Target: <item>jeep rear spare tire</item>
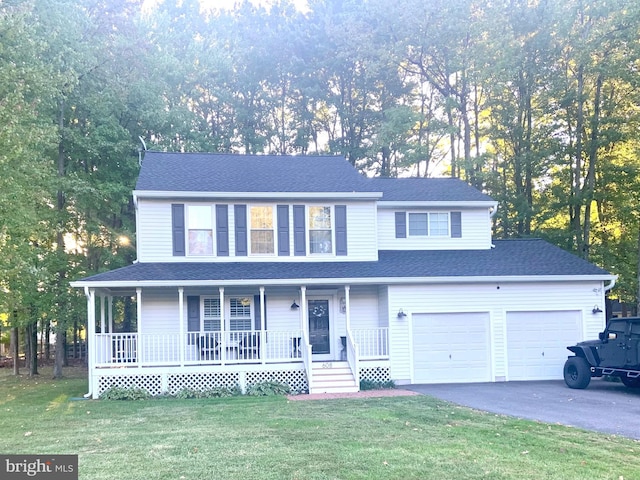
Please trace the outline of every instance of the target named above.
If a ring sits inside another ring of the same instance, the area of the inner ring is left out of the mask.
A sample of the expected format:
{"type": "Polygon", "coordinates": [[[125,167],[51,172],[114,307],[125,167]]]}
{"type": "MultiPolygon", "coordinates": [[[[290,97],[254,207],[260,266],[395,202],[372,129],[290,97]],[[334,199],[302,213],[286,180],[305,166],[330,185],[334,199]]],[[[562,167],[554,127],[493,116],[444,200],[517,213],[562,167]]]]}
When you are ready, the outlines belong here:
{"type": "Polygon", "coordinates": [[[564,368],[564,379],[567,386],[576,389],[584,389],[589,385],[591,378],[591,373],[590,366],[584,357],[569,357],[565,363],[564,368]]]}

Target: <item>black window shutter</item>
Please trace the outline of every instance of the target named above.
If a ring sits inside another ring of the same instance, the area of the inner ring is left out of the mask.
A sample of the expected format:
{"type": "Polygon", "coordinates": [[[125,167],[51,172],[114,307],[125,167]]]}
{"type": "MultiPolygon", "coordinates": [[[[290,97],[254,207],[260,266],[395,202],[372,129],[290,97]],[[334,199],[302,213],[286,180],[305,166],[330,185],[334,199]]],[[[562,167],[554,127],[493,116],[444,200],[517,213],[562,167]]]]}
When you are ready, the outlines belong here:
{"type": "Polygon", "coordinates": [[[395,238],[406,238],[407,234],[406,229],[406,212],[395,212],[395,238]]]}
{"type": "MultiPolygon", "coordinates": [[[[255,318],[254,325],[254,330],[260,330],[263,322],[261,320],[260,297],[260,295],[254,295],[254,313],[255,311],[254,320],[255,318]]],[[[267,328],[266,310],[267,300],[266,296],[264,296],[264,302],[265,312],[264,325],[263,329],[266,330],[267,328]]]]}
{"type": "Polygon", "coordinates": [[[277,205],[277,224],[278,246],[278,256],[290,256],[289,233],[289,205],[277,205]]]}
{"type": "Polygon", "coordinates": [[[305,205],[294,205],[293,208],[294,232],[294,255],[298,256],[302,256],[306,255],[306,244],[305,221],[305,205]]]}
{"type": "Polygon", "coordinates": [[[185,256],[185,209],[184,204],[171,204],[172,214],[172,234],[173,256],[185,256]]]}
{"type": "Polygon", "coordinates": [[[217,254],[219,256],[229,256],[229,239],[228,216],[228,205],[216,205],[216,232],[217,254]]]}
{"type": "Polygon", "coordinates": [[[455,211],[456,212],[451,212],[450,216],[451,220],[451,238],[462,238],[461,221],[461,212],[455,211]]]}
{"type": "Polygon", "coordinates": [[[347,228],[346,209],[346,205],[335,205],[335,218],[336,240],[336,255],[347,255],[347,228]]]}
{"type": "MultiPolygon", "coordinates": [[[[200,331],[200,296],[187,296],[187,332],[196,332],[200,331]]],[[[193,335],[188,335],[188,343],[192,344],[196,342],[196,340],[193,335]]]]}
{"type": "Polygon", "coordinates": [[[234,205],[235,227],[235,250],[236,256],[247,256],[247,209],[246,205],[234,205]]]}

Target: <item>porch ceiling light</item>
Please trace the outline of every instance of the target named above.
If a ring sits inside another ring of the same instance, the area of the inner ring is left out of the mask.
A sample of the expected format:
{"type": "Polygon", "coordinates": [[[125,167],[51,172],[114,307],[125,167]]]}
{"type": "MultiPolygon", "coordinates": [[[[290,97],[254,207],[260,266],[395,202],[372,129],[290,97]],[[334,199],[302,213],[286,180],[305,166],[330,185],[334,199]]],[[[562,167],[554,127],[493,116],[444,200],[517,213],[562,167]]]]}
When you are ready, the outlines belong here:
{"type": "Polygon", "coordinates": [[[297,310],[299,309],[299,305],[297,304],[295,300],[294,300],[291,306],[291,310],[297,310]]]}
{"type": "Polygon", "coordinates": [[[402,307],[398,312],[397,317],[400,319],[404,319],[407,315],[408,314],[404,313],[402,307]]]}

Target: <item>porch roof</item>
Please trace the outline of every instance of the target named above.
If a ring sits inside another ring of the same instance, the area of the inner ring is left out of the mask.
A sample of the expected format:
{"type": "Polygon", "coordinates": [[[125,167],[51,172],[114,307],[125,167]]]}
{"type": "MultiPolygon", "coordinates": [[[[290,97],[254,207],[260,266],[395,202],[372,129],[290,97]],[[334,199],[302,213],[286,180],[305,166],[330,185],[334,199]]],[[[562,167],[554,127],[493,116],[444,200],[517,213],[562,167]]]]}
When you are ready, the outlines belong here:
{"type": "Polygon", "coordinates": [[[115,270],[95,275],[72,283],[74,287],[160,286],[207,284],[223,285],[244,284],[248,282],[283,285],[342,283],[415,283],[419,282],[456,283],[484,281],[554,281],[577,280],[614,280],[615,276],[592,264],[543,240],[537,239],[495,241],[495,248],[484,250],[416,251],[379,251],[379,261],[337,262],[218,262],[138,263],[115,270]]]}

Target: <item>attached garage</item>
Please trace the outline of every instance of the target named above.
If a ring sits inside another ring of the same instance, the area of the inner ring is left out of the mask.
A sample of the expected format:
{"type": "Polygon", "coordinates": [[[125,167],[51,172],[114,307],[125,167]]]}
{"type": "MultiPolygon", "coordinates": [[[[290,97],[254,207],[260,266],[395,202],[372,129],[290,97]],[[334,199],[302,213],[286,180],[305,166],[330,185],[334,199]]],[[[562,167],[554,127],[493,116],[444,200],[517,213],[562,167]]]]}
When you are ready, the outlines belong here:
{"type": "Polygon", "coordinates": [[[413,362],[413,383],[436,383],[481,382],[491,381],[491,362],[490,317],[488,312],[463,313],[412,314],[413,362]]]}
{"type": "Polygon", "coordinates": [[[508,381],[521,380],[537,380],[562,379],[563,365],[570,352],[565,348],[581,340],[581,313],[577,311],[532,311],[528,312],[507,312],[506,320],[507,348],[507,376],[508,381]]]}

